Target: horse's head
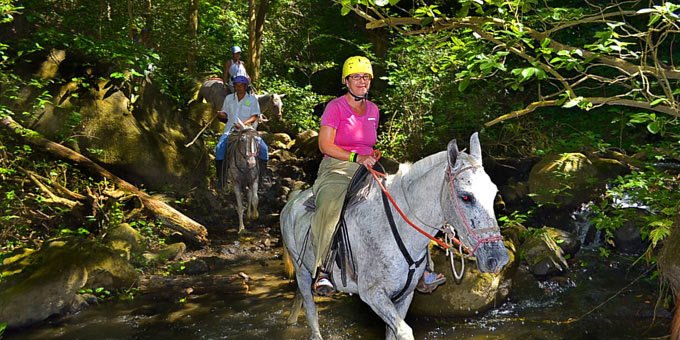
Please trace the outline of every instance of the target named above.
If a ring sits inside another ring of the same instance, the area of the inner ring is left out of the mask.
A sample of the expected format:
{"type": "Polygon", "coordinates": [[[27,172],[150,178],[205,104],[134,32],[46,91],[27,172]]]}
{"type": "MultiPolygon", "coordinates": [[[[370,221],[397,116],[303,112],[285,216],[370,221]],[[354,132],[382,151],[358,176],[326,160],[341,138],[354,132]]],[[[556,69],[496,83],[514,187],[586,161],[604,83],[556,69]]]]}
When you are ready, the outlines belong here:
{"type": "Polygon", "coordinates": [[[483,168],[481,150],[477,132],[470,137],[470,152],[466,153],[459,150],[455,140],[448,143],[447,154],[448,161],[445,178],[445,186],[441,199],[445,218],[452,224],[460,240],[472,253],[476,257],[478,268],[481,272],[499,272],[508,261],[508,252],[504,246],[493,208],[497,188],[483,168]]]}
{"type": "Polygon", "coordinates": [[[248,168],[253,169],[257,164],[257,156],[259,149],[259,144],[256,138],[258,137],[258,133],[255,129],[251,128],[243,128],[239,133],[237,145],[238,158],[240,158],[240,161],[245,162],[248,168]]]}
{"type": "Polygon", "coordinates": [[[286,94],[265,94],[257,97],[263,114],[268,114],[272,117],[278,120],[283,120],[283,104],[282,99],[286,94]]]}

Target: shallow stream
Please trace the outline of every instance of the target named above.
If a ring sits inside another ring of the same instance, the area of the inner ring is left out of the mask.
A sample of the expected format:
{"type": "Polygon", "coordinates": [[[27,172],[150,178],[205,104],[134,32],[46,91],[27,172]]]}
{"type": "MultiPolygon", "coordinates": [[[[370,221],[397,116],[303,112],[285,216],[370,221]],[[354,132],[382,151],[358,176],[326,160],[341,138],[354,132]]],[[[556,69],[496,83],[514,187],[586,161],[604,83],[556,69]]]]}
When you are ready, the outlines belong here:
{"type": "MultiPolygon", "coordinates": [[[[408,317],[407,321],[414,330],[416,339],[638,339],[663,337],[669,328],[670,314],[662,308],[656,308],[658,287],[657,281],[647,279],[648,275],[641,275],[640,266],[630,267],[635,258],[620,256],[604,261],[593,249],[581,251],[571,263],[571,271],[563,276],[546,281],[537,281],[520,267],[515,277],[511,297],[491,311],[475,317],[450,319],[408,317]]],[[[285,323],[295,290],[294,283],[283,277],[283,262],[278,257],[249,264],[234,264],[220,274],[247,273],[251,278],[248,293],[190,295],[185,301],[152,300],[141,295],[130,301],[113,301],[91,307],[75,315],[41,324],[28,329],[5,333],[5,339],[237,339],[308,339],[309,332],[302,312],[297,326],[287,327],[285,323]]],[[[384,323],[356,296],[339,295],[318,300],[322,333],[326,339],[384,339],[384,323]]]]}

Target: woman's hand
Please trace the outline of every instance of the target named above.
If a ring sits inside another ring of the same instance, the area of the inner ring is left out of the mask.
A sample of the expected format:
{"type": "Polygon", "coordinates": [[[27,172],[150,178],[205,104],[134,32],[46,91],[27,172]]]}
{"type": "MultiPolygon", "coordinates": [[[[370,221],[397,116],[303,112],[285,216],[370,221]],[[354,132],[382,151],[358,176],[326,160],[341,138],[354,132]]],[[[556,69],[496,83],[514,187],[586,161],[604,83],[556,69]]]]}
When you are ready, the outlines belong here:
{"type": "Polygon", "coordinates": [[[356,162],[368,168],[372,168],[375,163],[377,162],[377,158],[376,158],[372,155],[357,155],[357,159],[356,162]]]}

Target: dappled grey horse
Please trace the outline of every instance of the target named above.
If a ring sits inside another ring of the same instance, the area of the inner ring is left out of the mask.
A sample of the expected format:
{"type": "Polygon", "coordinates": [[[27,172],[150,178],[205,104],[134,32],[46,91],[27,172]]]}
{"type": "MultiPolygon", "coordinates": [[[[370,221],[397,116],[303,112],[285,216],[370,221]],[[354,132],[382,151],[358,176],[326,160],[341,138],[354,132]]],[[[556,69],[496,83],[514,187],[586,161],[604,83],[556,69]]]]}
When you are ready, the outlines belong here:
{"type": "MultiPolygon", "coordinates": [[[[427,157],[411,165],[402,165],[397,174],[386,176],[385,185],[407,217],[430,235],[435,235],[445,225],[453,225],[460,240],[474,254],[479,271],[498,273],[508,261],[508,253],[503,244],[493,208],[497,188],[483,169],[481,149],[476,132],[470,139],[470,154],[459,151],[455,139],[449,143],[447,150],[427,157]]],[[[392,212],[394,208],[386,203],[379,187],[373,184],[363,202],[348,206],[344,213],[346,232],[344,236],[351,249],[352,272],[344,276],[338,266],[333,266],[332,274],[337,290],[359,295],[386,324],[386,338],[413,339],[412,329],[403,321],[412,300],[417,281],[424,273],[429,240],[392,212]]],[[[283,241],[295,268],[298,289],[288,323],[295,323],[303,302],[313,339],[321,339],[316,308],[311,290],[314,256],[310,227],[312,213],[304,204],[313,194],[310,188],[288,201],[281,214],[281,227],[283,241]]]]}
{"type": "Polygon", "coordinates": [[[229,93],[233,92],[226,86],[221,78],[211,78],[204,82],[200,88],[197,97],[197,101],[200,102],[204,99],[210,104],[215,112],[221,110],[224,100],[229,93]]]}
{"type": "Polygon", "coordinates": [[[261,112],[264,116],[278,120],[283,120],[283,104],[282,99],[286,94],[259,94],[255,97],[257,97],[261,112]]]}
{"type": "MultiPolygon", "coordinates": [[[[257,220],[259,216],[258,209],[258,188],[259,164],[257,157],[259,151],[258,132],[252,128],[244,128],[240,131],[235,131],[230,134],[227,141],[227,150],[223,164],[226,168],[224,173],[226,173],[232,185],[236,199],[239,222],[239,233],[245,230],[243,215],[244,211],[243,198],[243,194],[246,193],[247,203],[245,207],[247,210],[247,218],[250,220],[257,220]]],[[[222,183],[223,188],[227,183],[222,183]]]]}

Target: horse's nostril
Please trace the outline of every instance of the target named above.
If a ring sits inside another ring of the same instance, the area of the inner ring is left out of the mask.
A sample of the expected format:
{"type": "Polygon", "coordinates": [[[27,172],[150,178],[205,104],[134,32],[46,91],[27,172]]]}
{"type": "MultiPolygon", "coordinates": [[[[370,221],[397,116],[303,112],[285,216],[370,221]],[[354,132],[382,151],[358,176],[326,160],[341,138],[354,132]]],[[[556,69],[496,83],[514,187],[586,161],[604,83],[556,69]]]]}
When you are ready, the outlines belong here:
{"type": "Polygon", "coordinates": [[[498,265],[498,261],[494,258],[492,258],[487,260],[487,264],[488,268],[492,270],[494,273],[496,270],[496,266],[498,265]]]}

